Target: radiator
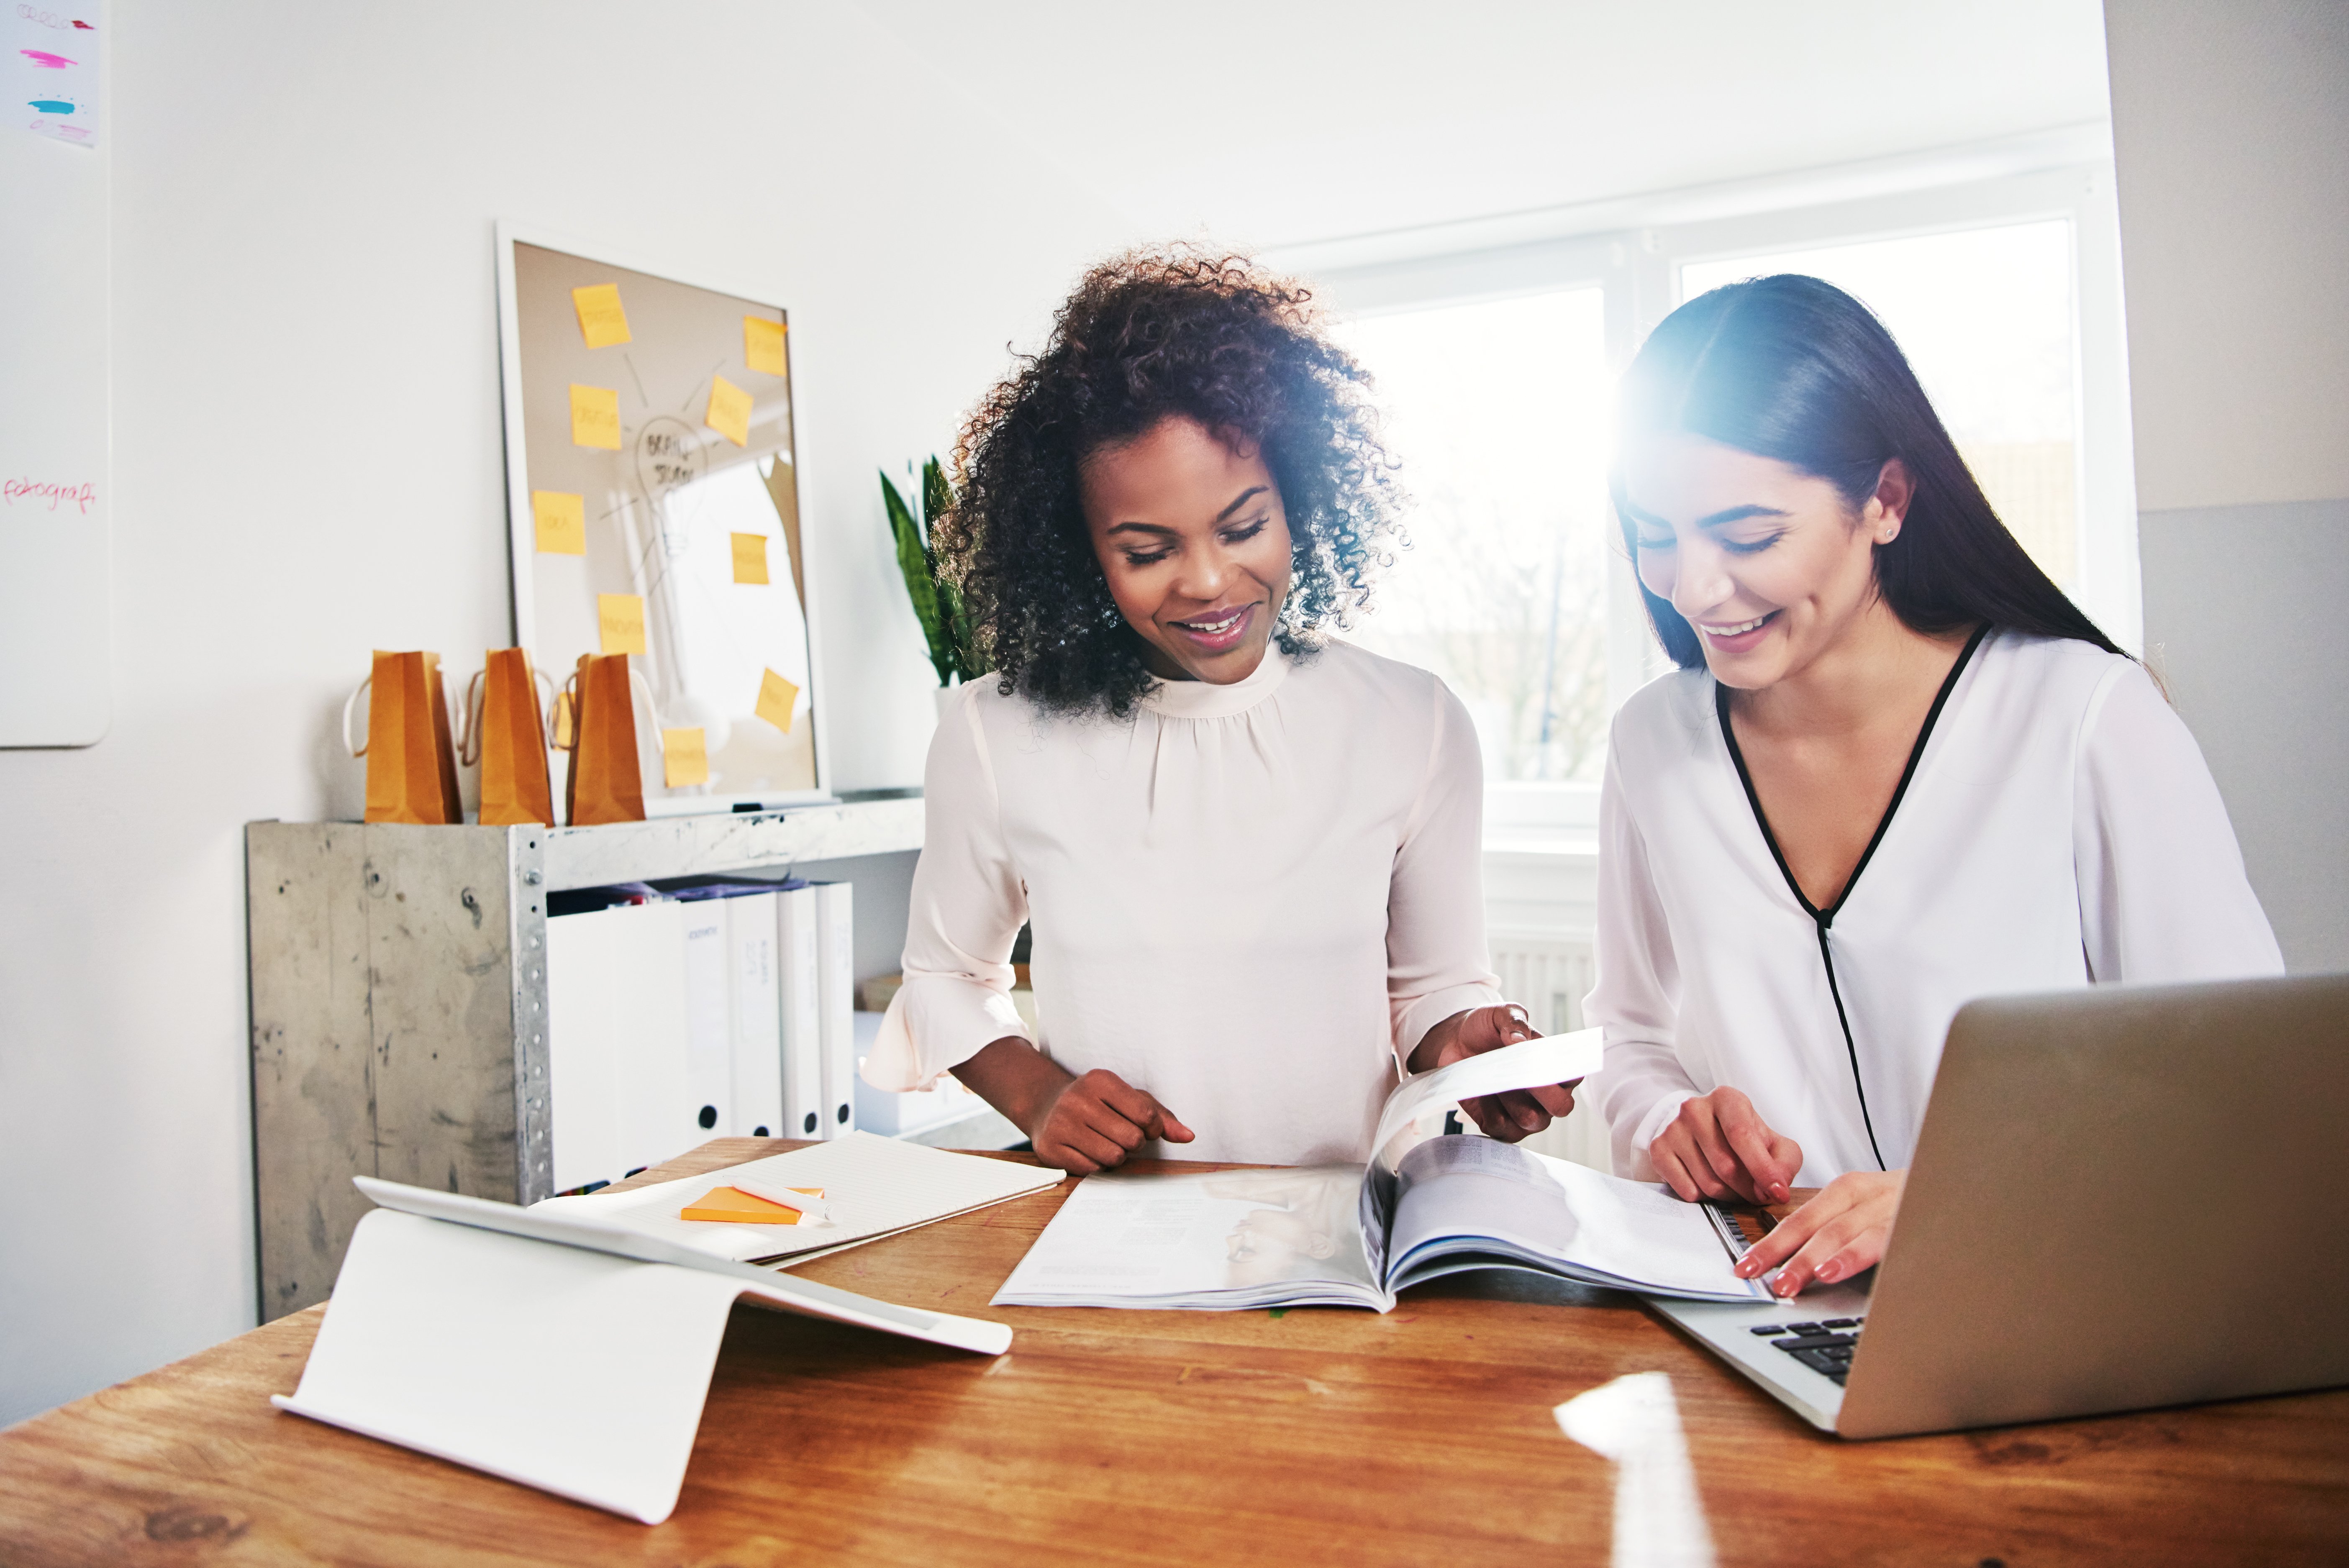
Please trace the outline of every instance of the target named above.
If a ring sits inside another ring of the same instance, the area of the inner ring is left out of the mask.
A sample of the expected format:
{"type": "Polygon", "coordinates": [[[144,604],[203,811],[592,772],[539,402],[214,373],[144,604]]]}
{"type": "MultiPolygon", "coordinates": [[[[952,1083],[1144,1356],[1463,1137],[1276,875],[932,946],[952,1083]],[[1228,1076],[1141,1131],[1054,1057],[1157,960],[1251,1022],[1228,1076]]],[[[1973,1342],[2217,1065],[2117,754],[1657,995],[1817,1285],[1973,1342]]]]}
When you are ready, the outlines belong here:
{"type": "MultiPolygon", "coordinates": [[[[1583,1028],[1582,1002],[1595,981],[1591,939],[1580,933],[1495,930],[1490,933],[1492,967],[1500,978],[1504,997],[1524,1007],[1535,1027],[1547,1035],[1583,1028]]],[[[1526,1140],[1526,1147],[1605,1171],[1609,1169],[1609,1140],[1595,1110],[1578,1106],[1572,1116],[1526,1140]]]]}

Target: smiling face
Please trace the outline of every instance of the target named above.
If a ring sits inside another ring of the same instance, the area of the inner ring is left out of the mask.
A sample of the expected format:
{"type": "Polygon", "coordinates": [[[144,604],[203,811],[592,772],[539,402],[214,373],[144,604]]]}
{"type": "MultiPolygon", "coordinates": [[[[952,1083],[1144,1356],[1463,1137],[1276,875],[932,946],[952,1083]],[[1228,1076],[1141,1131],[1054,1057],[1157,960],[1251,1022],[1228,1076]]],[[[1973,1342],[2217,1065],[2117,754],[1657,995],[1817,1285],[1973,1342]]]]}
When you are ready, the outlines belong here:
{"type": "Polygon", "coordinates": [[[1132,441],[1096,452],[1082,464],[1081,502],[1097,559],[1121,614],[1144,641],[1150,671],[1163,678],[1227,684],[1245,679],[1259,667],[1290,580],[1291,542],[1278,488],[1258,450],[1228,446],[1194,420],[1171,417],[1132,441]]]}
{"type": "Polygon", "coordinates": [[[1833,484],[1782,462],[1679,432],[1636,444],[1625,452],[1622,473],[1625,514],[1634,522],[1637,571],[1650,592],[1670,603],[1695,629],[1709,668],[1723,686],[1762,690],[1803,671],[1872,616],[1891,616],[1877,588],[1872,548],[1897,536],[1912,493],[1909,475],[1898,459],[1887,464],[1875,492],[1856,513],[1833,484]]]}

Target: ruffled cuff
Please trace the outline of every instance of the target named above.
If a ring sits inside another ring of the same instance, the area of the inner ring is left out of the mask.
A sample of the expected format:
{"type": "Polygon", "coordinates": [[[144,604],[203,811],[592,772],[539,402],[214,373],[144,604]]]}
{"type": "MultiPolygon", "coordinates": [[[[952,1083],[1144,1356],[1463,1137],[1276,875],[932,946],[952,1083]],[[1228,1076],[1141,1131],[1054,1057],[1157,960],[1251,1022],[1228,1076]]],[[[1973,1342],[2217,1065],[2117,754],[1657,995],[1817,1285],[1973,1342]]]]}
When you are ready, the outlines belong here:
{"type": "Polygon", "coordinates": [[[876,1039],[861,1069],[864,1081],[876,1088],[898,1093],[929,1089],[946,1071],[969,1059],[992,1042],[1008,1037],[1030,1037],[1030,1031],[1007,993],[958,975],[908,975],[889,1004],[876,1039]]]}

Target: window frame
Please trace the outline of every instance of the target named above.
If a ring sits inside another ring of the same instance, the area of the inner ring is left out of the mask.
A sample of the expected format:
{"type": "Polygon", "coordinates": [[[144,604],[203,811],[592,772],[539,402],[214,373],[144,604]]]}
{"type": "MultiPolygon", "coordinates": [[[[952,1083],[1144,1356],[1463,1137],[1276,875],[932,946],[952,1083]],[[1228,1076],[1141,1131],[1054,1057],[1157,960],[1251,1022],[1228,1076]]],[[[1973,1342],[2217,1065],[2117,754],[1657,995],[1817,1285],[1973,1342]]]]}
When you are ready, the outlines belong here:
{"type": "MultiPolygon", "coordinates": [[[[1309,272],[1341,314],[1361,318],[1596,286],[1602,291],[1608,372],[1619,377],[1644,337],[1679,304],[1680,268],[1691,263],[2060,220],[2070,225],[2078,538],[2075,601],[2126,650],[2142,650],[2142,607],[2116,208],[2109,144],[2090,133],[2014,148],[1964,149],[1908,168],[1887,166],[1868,179],[1770,180],[1707,189],[1698,201],[1684,193],[1600,208],[1609,228],[1503,244],[1472,242],[1490,226],[1462,225],[1452,240],[1472,243],[1418,254],[1411,236],[1372,236],[1269,258],[1309,272]],[[2034,150],[2065,154],[2059,161],[2018,169],[2034,150]]],[[[1487,782],[1487,844],[1586,841],[1598,825],[1598,785],[1491,783],[1487,782]]],[[[1609,711],[1670,666],[1649,627],[1628,559],[1613,549],[1620,568],[1609,572],[1606,634],[1609,711]]],[[[1446,232],[1434,230],[1415,243],[1441,247],[1446,232]]]]}

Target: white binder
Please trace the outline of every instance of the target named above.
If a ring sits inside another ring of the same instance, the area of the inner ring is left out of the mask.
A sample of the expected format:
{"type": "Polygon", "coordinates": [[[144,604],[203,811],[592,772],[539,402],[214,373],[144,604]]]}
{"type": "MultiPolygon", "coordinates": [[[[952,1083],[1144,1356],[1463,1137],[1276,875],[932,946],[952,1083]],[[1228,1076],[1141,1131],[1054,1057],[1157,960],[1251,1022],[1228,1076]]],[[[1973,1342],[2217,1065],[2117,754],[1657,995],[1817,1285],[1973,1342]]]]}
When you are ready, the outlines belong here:
{"type": "Polygon", "coordinates": [[[823,1138],[825,1112],[820,1033],[817,890],[805,885],[777,893],[779,981],[784,1137],[823,1138]]]}
{"type": "Polygon", "coordinates": [[[1010,1346],[1007,1325],[903,1307],[623,1231],[575,1214],[547,1215],[467,1197],[356,1178],[380,1208],[361,1217],[296,1393],[271,1399],[278,1408],[657,1525],[675,1509],[728,1315],[737,1300],[992,1356],[1010,1346]]]}
{"type": "Polygon", "coordinates": [[[730,897],[719,902],[727,913],[730,959],[732,1120],[721,1125],[730,1135],[770,1137],[789,1136],[783,1111],[781,1001],[776,957],[779,932],[778,895],[771,892],[730,897]]]}
{"type": "Polygon", "coordinates": [[[729,900],[713,898],[680,903],[687,1036],[687,1104],[697,1130],[704,1137],[730,1135],[735,1129],[732,1103],[733,1047],[729,900]]]}
{"type": "Polygon", "coordinates": [[[611,1181],[687,1150],[710,1136],[697,1124],[700,1102],[693,1099],[689,1070],[684,913],[691,905],[664,902],[558,916],[548,920],[549,1078],[554,1190],[562,1192],[594,1181],[611,1181]]]}
{"type": "Polygon", "coordinates": [[[854,1004],[853,886],[845,882],[813,883],[818,917],[818,1034],[824,1111],[822,1135],[827,1139],[843,1138],[854,1130],[856,1068],[854,1016],[854,1004]]]}

